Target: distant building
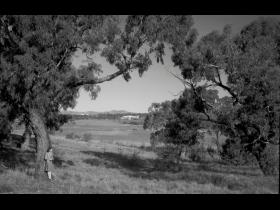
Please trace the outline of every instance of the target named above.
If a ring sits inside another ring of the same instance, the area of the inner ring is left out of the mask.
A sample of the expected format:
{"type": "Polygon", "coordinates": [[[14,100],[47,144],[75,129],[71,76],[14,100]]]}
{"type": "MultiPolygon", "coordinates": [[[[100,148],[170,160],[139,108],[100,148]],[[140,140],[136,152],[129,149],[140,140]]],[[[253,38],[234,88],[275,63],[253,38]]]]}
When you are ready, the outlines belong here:
{"type": "Polygon", "coordinates": [[[122,116],[121,119],[123,120],[127,119],[125,120],[139,119],[139,115],[125,115],[127,116],[122,116]]]}

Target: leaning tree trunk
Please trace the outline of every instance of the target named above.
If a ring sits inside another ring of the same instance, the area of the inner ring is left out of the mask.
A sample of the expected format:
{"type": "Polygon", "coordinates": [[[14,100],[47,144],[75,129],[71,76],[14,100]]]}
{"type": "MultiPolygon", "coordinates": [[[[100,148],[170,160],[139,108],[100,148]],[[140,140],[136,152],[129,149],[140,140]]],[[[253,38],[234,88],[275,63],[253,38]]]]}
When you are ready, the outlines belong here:
{"type": "Polygon", "coordinates": [[[27,123],[25,126],[25,131],[23,135],[24,141],[22,145],[21,144],[21,149],[24,150],[28,150],[30,148],[31,138],[31,128],[27,123]]]}
{"type": "Polygon", "coordinates": [[[36,159],[35,170],[35,177],[38,177],[44,174],[44,156],[51,144],[49,136],[45,125],[42,117],[38,109],[33,109],[31,110],[30,111],[30,118],[32,130],[35,136],[37,149],[36,159]]]}

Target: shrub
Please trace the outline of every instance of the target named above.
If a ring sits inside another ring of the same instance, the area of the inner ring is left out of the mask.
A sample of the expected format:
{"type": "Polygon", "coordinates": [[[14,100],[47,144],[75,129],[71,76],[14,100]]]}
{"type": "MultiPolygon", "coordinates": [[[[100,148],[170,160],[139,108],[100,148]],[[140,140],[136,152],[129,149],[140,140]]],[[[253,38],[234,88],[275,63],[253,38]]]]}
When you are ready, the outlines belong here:
{"type": "Polygon", "coordinates": [[[227,139],[223,145],[222,148],[221,155],[220,153],[222,160],[235,165],[244,165],[250,163],[255,163],[255,158],[252,154],[245,151],[240,141],[236,141],[233,139],[227,139]]]}
{"type": "Polygon", "coordinates": [[[163,147],[157,148],[156,150],[157,154],[160,159],[168,160],[172,162],[174,162],[179,158],[177,152],[178,154],[178,148],[174,145],[166,145],[163,147]]]}
{"type": "Polygon", "coordinates": [[[179,152],[181,149],[181,145],[166,144],[164,145],[165,146],[153,148],[156,153],[158,157],[156,161],[155,162],[155,167],[158,169],[162,170],[179,171],[182,169],[181,164],[181,152],[179,152]]]}

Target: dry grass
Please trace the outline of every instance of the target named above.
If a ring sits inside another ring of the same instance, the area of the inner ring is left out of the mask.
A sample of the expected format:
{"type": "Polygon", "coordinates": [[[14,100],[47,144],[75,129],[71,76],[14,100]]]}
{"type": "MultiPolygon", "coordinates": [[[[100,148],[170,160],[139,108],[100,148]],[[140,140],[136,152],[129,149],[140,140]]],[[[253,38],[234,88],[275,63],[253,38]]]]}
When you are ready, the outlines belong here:
{"type": "Polygon", "coordinates": [[[79,193],[83,193],[85,189],[83,189],[78,185],[74,183],[71,183],[67,181],[63,182],[59,181],[50,182],[47,178],[43,178],[39,180],[35,179],[31,176],[28,176],[26,172],[15,170],[9,170],[7,171],[6,171],[0,175],[0,193],[23,194],[52,194],[79,193]]]}
{"type": "Polygon", "coordinates": [[[79,120],[75,121],[75,124],[68,124],[64,125],[61,132],[57,132],[56,135],[65,137],[67,135],[73,133],[77,135],[82,136],[86,133],[91,134],[92,140],[97,140],[109,142],[118,141],[131,141],[132,139],[136,142],[149,142],[149,132],[143,130],[141,125],[136,125],[122,124],[116,120],[98,120],[94,119],[92,120],[79,120]]]}
{"type": "MultiPolygon", "coordinates": [[[[55,150],[55,167],[56,181],[50,182],[46,179],[36,180],[28,174],[32,174],[32,155],[22,154],[20,151],[14,151],[14,156],[10,161],[18,162],[12,169],[6,170],[0,170],[0,193],[111,193],[115,194],[124,193],[230,193],[278,193],[279,179],[275,177],[264,177],[261,173],[259,169],[252,166],[231,166],[216,162],[207,162],[197,163],[186,161],[179,172],[175,172],[167,168],[157,167],[164,163],[157,160],[155,154],[144,146],[147,142],[145,141],[136,143],[132,141],[124,141],[118,142],[94,140],[88,142],[76,141],[65,139],[63,135],[56,135],[51,136],[55,150]],[[28,166],[24,163],[28,162],[28,166]]],[[[105,129],[102,120],[100,129],[105,129]]],[[[82,131],[89,132],[89,129],[82,131]]]]}

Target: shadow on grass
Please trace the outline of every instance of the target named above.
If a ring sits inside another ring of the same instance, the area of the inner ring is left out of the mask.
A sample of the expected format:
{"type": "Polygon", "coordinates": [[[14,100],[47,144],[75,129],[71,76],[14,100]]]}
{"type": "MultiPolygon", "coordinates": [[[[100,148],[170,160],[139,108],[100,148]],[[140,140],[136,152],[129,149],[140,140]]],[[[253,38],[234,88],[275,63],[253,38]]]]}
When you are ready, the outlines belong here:
{"type": "Polygon", "coordinates": [[[146,160],[141,159],[136,156],[130,156],[109,152],[104,152],[84,151],[80,151],[83,153],[89,155],[97,157],[95,158],[90,158],[83,160],[86,163],[92,166],[98,166],[102,165],[109,168],[120,168],[127,169],[131,171],[136,172],[143,170],[147,170],[147,167],[149,160],[144,159],[146,160]]]}
{"type": "Polygon", "coordinates": [[[21,135],[15,134],[11,134],[8,140],[1,142],[0,153],[0,173],[4,171],[4,170],[8,168],[11,169],[18,169],[20,170],[25,169],[29,169],[34,167],[35,159],[35,152],[36,152],[34,147],[35,143],[35,139],[33,138],[30,139],[30,148],[27,150],[22,150],[21,147],[24,140],[24,139],[21,135]],[[2,164],[2,168],[1,170],[1,166],[2,164]]]}
{"type": "MultiPolygon", "coordinates": [[[[6,168],[7,169],[16,169],[20,170],[33,169],[35,165],[36,154],[35,150],[22,150],[16,147],[16,146],[12,144],[10,145],[2,146],[0,150],[0,173],[4,172],[6,168]]],[[[54,159],[53,164],[58,168],[64,168],[68,166],[72,166],[74,165],[73,161],[69,160],[66,161],[57,156],[54,156],[54,159]]]]}
{"type": "Polygon", "coordinates": [[[11,169],[15,169],[15,168],[19,169],[26,168],[30,168],[34,166],[35,157],[35,153],[31,151],[21,151],[17,149],[13,148],[2,147],[0,153],[0,163],[1,163],[6,167],[11,169]]]}
{"type": "Polygon", "coordinates": [[[151,146],[139,145],[141,146],[135,145],[127,145],[119,143],[116,144],[119,145],[123,147],[126,147],[139,149],[143,151],[149,152],[153,152],[153,148],[151,146]]]}
{"type": "MultiPolygon", "coordinates": [[[[238,175],[251,176],[259,176],[255,173],[243,172],[239,172],[246,169],[240,169],[240,171],[236,171],[235,167],[230,170],[231,166],[221,165],[214,163],[207,165],[207,163],[201,163],[187,162],[183,164],[181,170],[175,170],[171,167],[164,167],[168,164],[160,160],[154,159],[142,159],[136,156],[126,155],[110,152],[80,151],[84,154],[89,155],[94,157],[92,158],[88,158],[83,160],[83,162],[92,166],[103,166],[109,168],[117,168],[122,170],[122,172],[131,177],[137,178],[150,179],[173,181],[178,180],[183,180],[187,182],[195,182],[201,184],[212,184],[221,187],[225,187],[231,190],[244,190],[249,188],[253,188],[252,184],[244,179],[238,175]],[[233,177],[225,176],[228,174],[237,175],[233,177]]],[[[247,170],[251,170],[249,167],[247,170]]]]}
{"type": "Polygon", "coordinates": [[[54,156],[54,158],[53,163],[56,168],[65,168],[69,166],[74,166],[74,162],[70,160],[65,161],[65,159],[64,161],[61,157],[57,156],[54,156]]]}

